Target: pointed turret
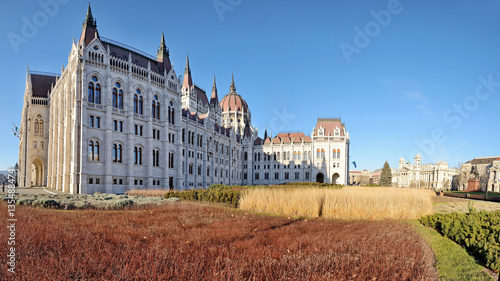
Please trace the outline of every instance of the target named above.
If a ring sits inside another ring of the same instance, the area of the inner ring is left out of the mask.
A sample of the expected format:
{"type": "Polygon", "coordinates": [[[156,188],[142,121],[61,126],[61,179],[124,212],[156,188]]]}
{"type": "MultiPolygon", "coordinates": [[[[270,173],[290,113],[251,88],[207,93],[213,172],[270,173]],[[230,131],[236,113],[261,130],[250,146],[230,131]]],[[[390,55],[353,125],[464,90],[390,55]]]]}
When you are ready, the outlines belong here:
{"type": "Polygon", "coordinates": [[[266,140],[268,136],[267,133],[267,125],[264,132],[264,140],[266,140]]]}
{"type": "Polygon", "coordinates": [[[236,89],[234,81],[234,73],[232,73],[232,80],[230,88],[230,93],[236,93],[236,89]]]}
{"type": "Polygon", "coordinates": [[[184,74],[183,83],[182,87],[184,88],[188,88],[188,89],[192,87],[193,85],[191,74],[191,72],[189,64],[189,58],[187,54],[186,61],[186,66],[184,74]]]}
{"type": "Polygon", "coordinates": [[[218,106],[219,106],[219,99],[218,97],[216,84],[215,73],[214,76],[212,91],[210,103],[210,105],[215,107],[218,106]]]}
{"type": "Polygon", "coordinates": [[[89,4],[87,12],[86,17],[83,23],[81,36],[79,41],[79,45],[87,45],[95,38],[99,38],[99,33],[98,35],[96,20],[93,18],[91,10],[90,3],[89,4]]]}
{"type": "Polygon", "coordinates": [[[169,56],[169,50],[167,46],[166,47],[165,39],[163,31],[162,32],[161,43],[157,50],[157,62],[158,62],[164,66],[162,67],[166,70],[167,74],[171,69],[171,62],[169,56]]]}

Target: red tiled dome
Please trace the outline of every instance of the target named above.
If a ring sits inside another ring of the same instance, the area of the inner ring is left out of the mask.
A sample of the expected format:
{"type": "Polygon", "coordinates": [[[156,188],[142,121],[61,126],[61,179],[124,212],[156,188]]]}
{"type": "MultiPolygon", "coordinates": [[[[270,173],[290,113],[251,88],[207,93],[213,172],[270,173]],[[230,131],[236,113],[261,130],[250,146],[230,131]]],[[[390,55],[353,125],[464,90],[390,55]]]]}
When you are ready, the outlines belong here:
{"type": "Polygon", "coordinates": [[[239,95],[235,93],[230,93],[224,97],[220,103],[221,108],[223,112],[236,111],[242,111],[248,114],[249,110],[249,109],[247,104],[245,100],[239,95]]]}

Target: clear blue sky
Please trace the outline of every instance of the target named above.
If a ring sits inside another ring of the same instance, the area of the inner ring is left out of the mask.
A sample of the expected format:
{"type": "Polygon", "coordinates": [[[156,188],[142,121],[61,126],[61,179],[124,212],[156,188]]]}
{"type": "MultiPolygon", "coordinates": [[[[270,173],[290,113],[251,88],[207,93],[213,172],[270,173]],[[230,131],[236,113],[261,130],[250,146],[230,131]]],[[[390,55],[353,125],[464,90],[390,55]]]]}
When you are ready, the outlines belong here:
{"type": "MultiPolygon", "coordinates": [[[[155,56],[163,29],[175,69],[179,75],[183,73],[186,53],[189,52],[193,80],[199,85],[210,91],[214,71],[217,78],[220,99],[228,92],[231,74],[234,69],[237,91],[245,98],[252,112],[252,123],[258,127],[262,136],[265,127],[274,134],[280,131],[301,131],[310,135],[318,117],[342,117],[351,136],[351,161],[356,161],[359,169],[377,170],[387,159],[392,168],[397,166],[400,157],[410,158],[420,151],[424,163],[446,160],[452,167],[476,157],[500,155],[500,5],[498,1],[398,1],[292,1],[202,0],[196,1],[107,1],[91,2],[100,35],[134,47],[155,56]]],[[[0,130],[5,134],[1,141],[0,171],[13,166],[18,158],[18,139],[11,134],[11,122],[20,123],[27,65],[32,70],[60,73],[61,64],[66,64],[73,37],[79,37],[88,1],[60,0],[56,10],[51,5],[50,16],[37,1],[5,0],[0,2],[1,65],[2,93],[0,130]],[[24,19],[39,26],[34,34],[23,33],[24,19]],[[21,43],[12,44],[8,34],[24,38],[21,43]]]]}

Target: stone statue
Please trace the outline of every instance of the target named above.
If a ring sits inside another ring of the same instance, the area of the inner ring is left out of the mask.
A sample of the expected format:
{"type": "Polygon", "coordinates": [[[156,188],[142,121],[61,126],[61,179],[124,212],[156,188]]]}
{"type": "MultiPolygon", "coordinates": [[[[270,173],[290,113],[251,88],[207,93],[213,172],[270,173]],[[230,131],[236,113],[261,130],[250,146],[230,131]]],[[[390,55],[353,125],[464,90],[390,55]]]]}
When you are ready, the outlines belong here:
{"type": "Polygon", "coordinates": [[[473,165],[471,168],[471,170],[469,176],[470,174],[470,179],[478,179],[479,177],[479,173],[476,165],[473,165]]]}

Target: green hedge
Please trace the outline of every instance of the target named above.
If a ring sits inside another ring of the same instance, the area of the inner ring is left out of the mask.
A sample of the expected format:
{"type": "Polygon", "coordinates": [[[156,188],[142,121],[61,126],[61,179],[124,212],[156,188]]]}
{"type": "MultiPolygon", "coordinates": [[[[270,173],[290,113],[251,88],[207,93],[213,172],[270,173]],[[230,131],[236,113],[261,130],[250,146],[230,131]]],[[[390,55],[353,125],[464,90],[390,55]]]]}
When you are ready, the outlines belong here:
{"type": "Polygon", "coordinates": [[[434,214],[421,218],[420,222],[424,225],[435,229],[443,235],[463,246],[473,255],[484,263],[488,267],[496,271],[500,271],[500,211],[490,212],[481,211],[477,212],[471,207],[469,213],[434,214]]]}
{"type": "Polygon", "coordinates": [[[239,190],[217,188],[215,189],[198,189],[182,191],[172,191],[165,194],[164,198],[170,198],[174,197],[185,200],[200,201],[205,201],[212,202],[229,204],[233,206],[233,207],[237,207],[241,191],[239,190]]]}

